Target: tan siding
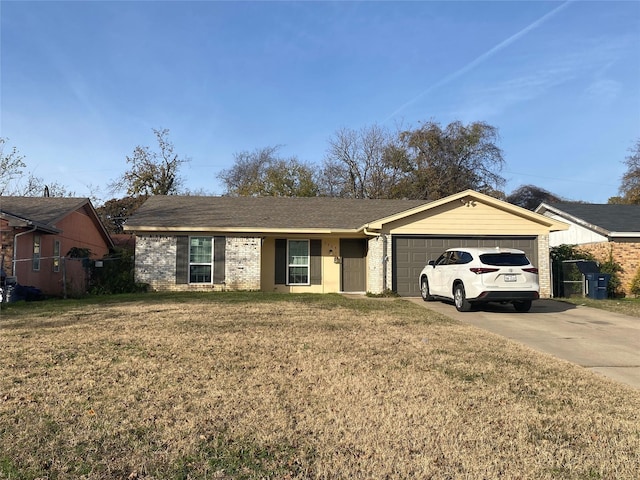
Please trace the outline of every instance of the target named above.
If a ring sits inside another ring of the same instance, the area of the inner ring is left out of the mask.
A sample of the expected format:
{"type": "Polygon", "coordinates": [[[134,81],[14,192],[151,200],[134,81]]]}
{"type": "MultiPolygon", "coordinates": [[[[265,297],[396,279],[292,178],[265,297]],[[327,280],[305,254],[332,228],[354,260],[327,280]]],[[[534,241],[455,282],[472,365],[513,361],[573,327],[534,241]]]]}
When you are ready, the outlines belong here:
{"type": "Polygon", "coordinates": [[[466,205],[461,203],[453,205],[447,204],[407,218],[399,220],[388,225],[384,230],[394,234],[413,234],[464,235],[536,235],[549,233],[547,228],[530,220],[517,216],[512,213],[475,201],[472,205],[466,205]]]}
{"type": "MultiPolygon", "coordinates": [[[[261,290],[288,293],[335,293],[340,291],[340,264],[333,260],[339,256],[339,237],[328,237],[322,238],[322,246],[321,250],[322,260],[322,284],[318,285],[293,286],[281,285],[275,285],[275,237],[266,237],[263,242],[262,247],[261,272],[261,290]]],[[[296,238],[296,236],[283,234],[280,238],[296,238]]],[[[300,238],[318,238],[316,237],[303,237],[297,236],[300,238]]]]}

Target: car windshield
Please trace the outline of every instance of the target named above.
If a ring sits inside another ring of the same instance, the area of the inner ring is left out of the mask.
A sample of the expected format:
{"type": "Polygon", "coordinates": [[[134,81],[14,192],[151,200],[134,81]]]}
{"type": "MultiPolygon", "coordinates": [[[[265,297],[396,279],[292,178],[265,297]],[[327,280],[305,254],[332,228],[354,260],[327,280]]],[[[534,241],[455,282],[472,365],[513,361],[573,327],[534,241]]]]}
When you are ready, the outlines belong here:
{"type": "Polygon", "coordinates": [[[524,266],[530,263],[525,254],[521,254],[507,253],[491,253],[487,254],[480,255],[480,259],[483,263],[487,265],[500,266],[524,266]]]}

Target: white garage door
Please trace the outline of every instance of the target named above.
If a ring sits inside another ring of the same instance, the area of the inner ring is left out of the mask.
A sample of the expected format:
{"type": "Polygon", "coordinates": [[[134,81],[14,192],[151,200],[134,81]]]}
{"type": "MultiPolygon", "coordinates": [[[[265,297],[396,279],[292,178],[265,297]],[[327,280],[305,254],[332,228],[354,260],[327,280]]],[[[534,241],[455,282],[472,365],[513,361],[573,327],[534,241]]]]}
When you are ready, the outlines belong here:
{"type": "Polygon", "coordinates": [[[393,290],[402,296],[419,296],[418,275],[429,260],[434,260],[444,251],[449,248],[464,247],[493,247],[497,246],[521,249],[526,253],[532,264],[537,265],[537,237],[509,236],[458,236],[454,237],[426,236],[392,236],[392,268],[393,290]]]}

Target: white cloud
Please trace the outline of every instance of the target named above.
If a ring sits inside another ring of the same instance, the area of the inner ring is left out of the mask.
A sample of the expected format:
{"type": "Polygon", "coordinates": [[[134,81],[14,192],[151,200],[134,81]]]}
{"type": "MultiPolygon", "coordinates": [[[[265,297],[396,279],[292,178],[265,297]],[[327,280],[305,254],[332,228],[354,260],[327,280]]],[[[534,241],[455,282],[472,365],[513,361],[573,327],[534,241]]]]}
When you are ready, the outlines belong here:
{"type": "Polygon", "coordinates": [[[470,62],[458,70],[446,76],[429,87],[422,92],[399,107],[385,120],[385,122],[394,117],[408,107],[414,104],[426,95],[432,91],[448,84],[473,70],[506,48],[546,22],[568,6],[574,0],[569,0],[561,4],[549,12],[516,33],[507,38],[470,62]]]}

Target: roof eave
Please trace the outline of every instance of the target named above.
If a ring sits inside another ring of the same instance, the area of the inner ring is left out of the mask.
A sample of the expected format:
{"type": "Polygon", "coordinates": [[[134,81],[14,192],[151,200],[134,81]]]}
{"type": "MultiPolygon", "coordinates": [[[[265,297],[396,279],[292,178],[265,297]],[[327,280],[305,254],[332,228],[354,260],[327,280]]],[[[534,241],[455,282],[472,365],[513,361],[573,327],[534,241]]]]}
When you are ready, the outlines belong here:
{"type": "Polygon", "coordinates": [[[228,227],[180,226],[165,226],[161,227],[153,226],[136,226],[124,225],[124,232],[137,233],[180,233],[195,232],[212,233],[217,232],[221,233],[250,234],[325,234],[359,234],[362,229],[332,228],[275,228],[253,227],[228,227]]]}
{"type": "Polygon", "coordinates": [[[4,212],[0,212],[0,217],[5,219],[8,221],[8,225],[13,228],[35,228],[35,229],[46,233],[55,234],[61,233],[61,230],[49,225],[44,224],[4,212]]]}

